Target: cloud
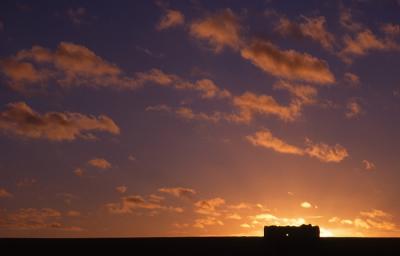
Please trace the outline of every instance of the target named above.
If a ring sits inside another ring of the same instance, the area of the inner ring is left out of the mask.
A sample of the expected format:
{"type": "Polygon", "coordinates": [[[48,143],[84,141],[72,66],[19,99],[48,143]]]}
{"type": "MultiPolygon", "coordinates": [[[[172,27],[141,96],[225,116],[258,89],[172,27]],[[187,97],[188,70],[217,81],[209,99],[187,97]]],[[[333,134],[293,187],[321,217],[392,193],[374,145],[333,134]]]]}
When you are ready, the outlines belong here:
{"type": "Polygon", "coordinates": [[[224,115],[223,114],[219,112],[215,112],[211,114],[208,114],[203,112],[195,113],[191,108],[185,107],[173,108],[164,104],[159,105],[151,106],[146,107],[146,111],[156,111],[163,112],[172,113],[181,118],[189,120],[205,121],[210,122],[217,122],[223,119],[224,115]]]}
{"type": "Polygon", "coordinates": [[[363,56],[373,50],[389,51],[390,50],[399,50],[400,48],[398,44],[391,39],[387,38],[381,39],[375,36],[375,35],[370,29],[365,29],[356,33],[354,37],[348,36],[350,35],[345,35],[343,39],[344,43],[344,47],[339,53],[339,57],[344,61],[348,63],[352,63],[352,57],[363,56]]]}
{"type": "Polygon", "coordinates": [[[201,97],[205,99],[218,98],[222,99],[223,98],[230,98],[231,96],[230,92],[224,89],[220,89],[212,80],[206,79],[200,79],[202,80],[198,80],[194,83],[182,80],[176,82],[174,86],[175,89],[182,90],[193,90],[198,91],[201,93],[201,97]]]}
{"type": "Polygon", "coordinates": [[[299,226],[303,224],[305,224],[305,220],[302,218],[292,218],[278,217],[272,214],[268,213],[264,213],[260,214],[257,214],[252,218],[258,222],[261,222],[268,225],[272,225],[287,226],[287,225],[292,226],[299,226]]]}
{"type": "Polygon", "coordinates": [[[374,170],[375,168],[375,164],[372,162],[367,160],[363,160],[362,163],[363,163],[366,170],[374,170]]]}
{"type": "Polygon", "coordinates": [[[163,196],[156,195],[154,194],[150,194],[148,197],[150,202],[159,203],[165,199],[163,196]]]}
{"type": "Polygon", "coordinates": [[[118,214],[123,214],[132,213],[136,210],[140,209],[150,211],[151,215],[157,214],[160,210],[173,212],[178,213],[182,213],[183,209],[179,207],[166,206],[154,201],[146,200],[141,196],[137,195],[128,196],[122,197],[119,203],[110,203],[105,205],[106,209],[111,213],[118,214]]]}
{"type": "Polygon", "coordinates": [[[228,208],[237,210],[244,209],[250,209],[252,207],[251,204],[246,203],[242,202],[241,203],[229,205],[227,206],[228,208]]]}
{"type": "Polygon", "coordinates": [[[303,22],[294,22],[290,20],[285,16],[281,16],[274,30],[285,36],[306,37],[311,39],[319,43],[324,49],[332,50],[335,40],[334,35],[327,30],[325,25],[326,21],[325,16],[311,17],[302,16],[303,22]]]}
{"type": "Polygon", "coordinates": [[[238,49],[241,43],[240,34],[241,27],[236,16],[230,8],[218,12],[207,16],[202,19],[193,22],[190,26],[190,35],[196,38],[208,41],[213,48],[215,52],[219,52],[226,46],[230,47],[234,49],[238,49]]]}
{"type": "Polygon", "coordinates": [[[400,25],[396,24],[388,23],[386,23],[381,25],[381,29],[386,35],[391,37],[395,37],[400,35],[400,25]]]}
{"type": "Polygon", "coordinates": [[[79,7],[75,9],[71,8],[67,10],[67,15],[70,20],[76,25],[79,25],[84,22],[83,21],[86,14],[86,9],[82,7],[79,7]]]}
{"type": "Polygon", "coordinates": [[[56,196],[62,198],[65,204],[71,204],[73,200],[79,199],[79,197],[70,193],[57,193],[56,196]]]}
{"type": "Polygon", "coordinates": [[[135,48],[140,52],[144,53],[149,56],[155,58],[160,58],[164,57],[164,54],[160,53],[156,53],[151,50],[147,48],[136,45],[135,48]]]}
{"type": "Polygon", "coordinates": [[[119,134],[120,130],[113,120],[107,116],[101,115],[97,117],[84,115],[79,113],[67,112],[49,112],[42,114],[35,111],[24,102],[8,103],[6,110],[0,112],[0,130],[5,133],[27,138],[36,139],[45,139],[53,141],[70,141],[79,138],[88,139],[92,139],[96,137],[90,132],[98,131],[107,132],[113,134],[119,134]]]}
{"type": "Polygon", "coordinates": [[[338,144],[334,145],[336,146],[331,146],[324,143],[314,143],[310,140],[308,138],[307,143],[307,145],[305,149],[305,153],[312,157],[316,158],[323,162],[340,162],[346,158],[347,156],[348,158],[348,153],[346,149],[342,146],[338,144]]]}
{"type": "Polygon", "coordinates": [[[60,211],[50,208],[40,208],[42,209],[34,208],[22,208],[14,212],[8,213],[0,217],[0,226],[6,228],[27,230],[25,229],[43,229],[47,228],[51,229],[55,229],[63,231],[82,231],[82,229],[78,227],[74,227],[66,226],[62,224],[61,219],[62,215],[60,211]]]}
{"type": "Polygon", "coordinates": [[[294,101],[300,102],[302,104],[308,104],[306,105],[314,104],[316,101],[316,97],[318,93],[317,89],[314,87],[309,85],[299,84],[292,83],[287,81],[280,80],[274,84],[273,87],[274,89],[287,90],[295,99],[294,101]]]}
{"type": "Polygon", "coordinates": [[[77,168],[73,171],[74,175],[75,175],[79,177],[82,177],[84,174],[84,170],[81,168],[77,168]]]}
{"type": "Polygon", "coordinates": [[[271,149],[277,152],[286,154],[303,155],[307,155],[318,159],[324,162],[340,162],[348,156],[348,152],[345,148],[338,144],[334,146],[330,146],[324,143],[315,143],[308,139],[306,139],[306,146],[303,148],[291,145],[284,141],[278,138],[274,137],[270,131],[265,129],[259,131],[252,135],[246,136],[246,138],[252,145],[266,148],[271,149]]]}
{"type": "Polygon", "coordinates": [[[362,114],[363,112],[361,104],[355,99],[352,99],[348,100],[346,107],[347,109],[347,111],[345,114],[346,118],[350,118],[348,119],[354,118],[362,114]]]}
{"type": "Polygon", "coordinates": [[[21,62],[17,60],[12,58],[0,60],[0,66],[1,70],[9,80],[8,82],[11,87],[17,90],[24,90],[26,84],[39,84],[39,87],[43,87],[42,83],[48,79],[49,73],[44,70],[37,70],[33,64],[26,62],[21,62]]]}
{"type": "Polygon", "coordinates": [[[106,205],[106,208],[112,213],[131,213],[133,210],[138,209],[157,210],[162,208],[163,207],[159,204],[145,201],[146,200],[142,197],[137,195],[132,195],[134,196],[130,196],[122,197],[120,203],[111,203],[106,205]]]}
{"type": "Polygon", "coordinates": [[[232,214],[228,214],[226,217],[226,219],[237,220],[241,220],[242,218],[239,214],[235,213],[230,213],[232,214]]]}
{"type": "Polygon", "coordinates": [[[312,204],[308,202],[304,201],[306,202],[303,202],[299,205],[303,208],[307,208],[306,209],[312,208],[312,204]]]}
{"type": "Polygon", "coordinates": [[[220,215],[217,208],[225,204],[225,200],[219,197],[215,197],[217,198],[214,198],[206,200],[201,200],[195,203],[195,212],[201,214],[207,215],[218,216],[220,215]]]}
{"type": "Polygon", "coordinates": [[[356,87],[360,86],[360,80],[359,76],[358,76],[355,74],[350,72],[346,72],[344,75],[344,81],[349,85],[352,87],[356,87]]]}
{"type": "Polygon", "coordinates": [[[341,219],[337,217],[332,218],[328,221],[334,223],[339,223],[347,225],[355,225],[353,226],[360,229],[379,230],[392,231],[397,230],[397,226],[392,220],[393,216],[390,214],[381,210],[375,209],[369,211],[361,211],[359,216],[353,220],[345,219],[341,219]]]}
{"type": "Polygon", "coordinates": [[[67,212],[66,215],[66,216],[71,217],[77,217],[81,216],[81,213],[79,211],[71,210],[67,212]]]}
{"type": "Polygon", "coordinates": [[[256,66],[262,70],[274,76],[291,80],[298,80],[322,84],[329,84],[335,82],[335,77],[331,72],[328,65],[325,61],[321,60],[306,53],[301,53],[294,50],[281,50],[270,42],[259,39],[253,39],[251,43],[242,48],[241,53],[242,57],[252,62],[256,66]]]}
{"type": "Polygon", "coordinates": [[[67,42],[60,42],[56,50],[53,51],[50,49],[35,45],[31,49],[25,50],[21,50],[13,56],[0,60],[0,70],[5,75],[8,85],[16,90],[23,91],[33,90],[37,88],[46,88],[48,84],[55,84],[64,87],[75,87],[79,86],[96,87],[108,87],[118,89],[127,89],[131,90],[139,88],[148,83],[152,83],[160,85],[170,85],[179,78],[173,75],[167,74],[158,69],[151,69],[146,72],[137,72],[131,76],[126,75],[118,66],[105,60],[86,47],[81,45],[67,42]]]}
{"type": "Polygon", "coordinates": [[[122,186],[118,186],[114,189],[119,193],[124,194],[127,190],[128,189],[127,186],[121,185],[122,186]]]}
{"type": "Polygon", "coordinates": [[[285,121],[292,121],[296,119],[300,114],[301,108],[300,102],[291,102],[288,106],[280,105],[272,96],[266,95],[258,95],[250,92],[246,92],[239,96],[234,96],[233,101],[233,105],[238,108],[239,114],[231,116],[232,121],[245,122],[249,122],[252,118],[254,114],[273,115],[285,121]]]}
{"type": "MultiPolygon", "coordinates": [[[[266,95],[258,95],[250,92],[246,92],[239,96],[233,96],[226,90],[214,89],[203,95],[210,95],[207,97],[215,97],[214,95],[219,94],[219,98],[228,98],[237,110],[233,113],[225,113],[217,111],[210,113],[199,112],[197,113],[190,108],[186,107],[173,108],[164,104],[146,107],[146,111],[159,111],[172,113],[184,119],[193,120],[213,122],[218,122],[224,120],[229,122],[246,123],[250,122],[253,118],[255,114],[269,115],[273,115],[285,121],[293,121],[299,116],[304,105],[310,105],[316,103],[317,90],[309,85],[297,84],[285,81],[280,81],[274,84],[274,89],[285,90],[289,92],[292,97],[288,106],[280,105],[272,96],[266,95]]],[[[188,88],[187,83],[184,87],[188,88]]]]}
{"type": "Polygon", "coordinates": [[[358,31],[362,29],[363,29],[363,25],[360,23],[354,21],[352,17],[351,9],[343,7],[341,7],[340,10],[339,22],[341,25],[341,26],[350,31],[358,31]]]}
{"type": "Polygon", "coordinates": [[[8,198],[13,196],[12,194],[5,189],[4,188],[0,188],[0,198],[8,198]]]}
{"type": "Polygon", "coordinates": [[[370,226],[367,222],[362,219],[358,218],[355,218],[353,222],[355,227],[360,228],[369,229],[370,227],[370,226]]]}
{"type": "Polygon", "coordinates": [[[175,196],[175,197],[191,199],[196,195],[196,191],[195,190],[190,188],[176,187],[164,187],[166,188],[162,188],[158,189],[159,192],[166,193],[175,196]]]}
{"type": "Polygon", "coordinates": [[[126,85],[130,83],[129,79],[125,78],[121,75],[122,71],[115,65],[104,60],[89,49],[81,45],[65,42],[61,42],[55,51],[39,46],[34,46],[28,50],[21,50],[15,55],[1,62],[3,71],[11,81],[13,86],[22,89],[27,86],[40,82],[42,83],[50,81],[54,81],[60,85],[65,86],[76,86],[80,85],[95,86],[117,86],[114,84],[121,84],[126,85]],[[29,72],[30,77],[26,77],[25,82],[21,77],[9,75],[12,70],[25,66],[26,72],[30,70],[29,66],[31,66],[33,71],[29,72]]]}
{"type": "Polygon", "coordinates": [[[219,221],[216,217],[208,216],[204,217],[206,218],[201,218],[195,219],[195,224],[194,222],[193,227],[200,228],[205,228],[205,226],[215,225],[219,225],[221,226],[225,224],[220,220],[219,221]]]}
{"type": "Polygon", "coordinates": [[[388,218],[392,217],[392,215],[388,213],[381,210],[375,209],[368,211],[361,211],[359,215],[371,218],[388,218]]]}
{"type": "Polygon", "coordinates": [[[181,11],[168,9],[165,13],[161,18],[159,22],[156,27],[158,31],[159,30],[162,30],[178,26],[183,25],[185,20],[184,15],[180,12],[181,11]]]}
{"type": "Polygon", "coordinates": [[[280,139],[273,136],[271,132],[269,130],[265,129],[255,133],[254,135],[246,136],[246,138],[252,145],[256,146],[260,146],[266,148],[272,149],[277,152],[288,154],[302,155],[304,154],[303,150],[295,146],[288,144],[280,139]]]}
{"type": "Polygon", "coordinates": [[[89,166],[90,165],[97,168],[102,169],[108,169],[112,167],[111,163],[106,160],[107,159],[99,158],[94,158],[88,161],[89,166]]]}

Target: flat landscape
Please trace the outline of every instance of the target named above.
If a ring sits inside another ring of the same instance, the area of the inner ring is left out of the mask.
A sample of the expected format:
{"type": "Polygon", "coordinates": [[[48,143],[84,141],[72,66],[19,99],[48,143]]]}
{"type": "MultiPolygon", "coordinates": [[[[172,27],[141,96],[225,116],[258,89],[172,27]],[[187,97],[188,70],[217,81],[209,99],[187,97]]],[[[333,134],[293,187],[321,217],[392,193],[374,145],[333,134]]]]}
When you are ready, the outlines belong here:
{"type": "Polygon", "coordinates": [[[272,242],[261,237],[186,237],[184,238],[99,238],[77,239],[1,239],[0,244],[1,248],[13,248],[14,253],[24,252],[37,253],[53,255],[58,252],[69,255],[81,252],[90,252],[91,254],[97,252],[108,255],[128,254],[135,255],[400,255],[400,238],[322,238],[315,241],[307,242],[288,240],[272,242]]]}

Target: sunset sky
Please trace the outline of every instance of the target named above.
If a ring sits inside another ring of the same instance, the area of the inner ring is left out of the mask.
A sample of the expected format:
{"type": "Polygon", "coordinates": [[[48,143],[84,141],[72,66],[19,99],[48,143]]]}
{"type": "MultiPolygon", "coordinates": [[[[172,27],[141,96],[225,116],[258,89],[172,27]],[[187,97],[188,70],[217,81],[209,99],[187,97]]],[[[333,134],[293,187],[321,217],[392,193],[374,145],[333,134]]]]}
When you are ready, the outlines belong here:
{"type": "Polygon", "coordinates": [[[263,225],[298,225],[308,223],[321,226],[321,236],[400,236],[400,71],[400,1],[353,0],[349,1],[227,1],[20,1],[0,2],[0,237],[102,237],[151,236],[262,236],[263,225]]]}

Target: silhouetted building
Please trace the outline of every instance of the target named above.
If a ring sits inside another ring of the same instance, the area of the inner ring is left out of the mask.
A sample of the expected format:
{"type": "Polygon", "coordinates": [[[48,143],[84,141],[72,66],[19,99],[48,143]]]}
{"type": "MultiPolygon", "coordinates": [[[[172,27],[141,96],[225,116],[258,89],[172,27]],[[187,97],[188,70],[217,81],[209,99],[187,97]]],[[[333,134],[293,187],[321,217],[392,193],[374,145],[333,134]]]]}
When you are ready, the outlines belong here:
{"type": "Polygon", "coordinates": [[[303,225],[299,226],[264,226],[264,237],[268,239],[279,240],[315,240],[319,239],[320,235],[320,231],[318,226],[307,225],[303,225]]]}

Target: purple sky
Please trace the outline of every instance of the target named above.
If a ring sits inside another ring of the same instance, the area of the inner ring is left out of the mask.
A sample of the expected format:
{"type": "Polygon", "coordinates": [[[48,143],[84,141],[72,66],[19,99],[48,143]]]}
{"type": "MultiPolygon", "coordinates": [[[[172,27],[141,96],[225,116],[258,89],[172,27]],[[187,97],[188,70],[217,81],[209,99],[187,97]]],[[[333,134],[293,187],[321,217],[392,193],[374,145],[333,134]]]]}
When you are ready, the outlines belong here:
{"type": "Polygon", "coordinates": [[[323,236],[398,236],[400,232],[399,180],[400,76],[398,69],[400,65],[400,2],[363,0],[343,1],[116,1],[112,2],[66,1],[1,1],[0,10],[0,237],[49,237],[261,235],[263,225],[299,225],[305,223],[320,225],[323,236]]]}

